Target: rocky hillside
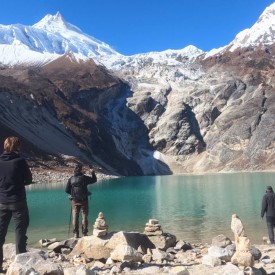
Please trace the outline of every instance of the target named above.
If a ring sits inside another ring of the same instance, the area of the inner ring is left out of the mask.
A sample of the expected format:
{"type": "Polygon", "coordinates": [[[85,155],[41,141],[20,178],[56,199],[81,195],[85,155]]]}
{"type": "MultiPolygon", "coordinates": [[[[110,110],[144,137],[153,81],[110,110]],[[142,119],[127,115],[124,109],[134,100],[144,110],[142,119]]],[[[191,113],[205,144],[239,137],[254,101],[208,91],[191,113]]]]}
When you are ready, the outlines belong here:
{"type": "MultiPolygon", "coordinates": [[[[152,148],[148,139],[147,130],[138,116],[126,107],[126,98],[132,95],[129,86],[117,78],[111,75],[103,68],[96,65],[93,61],[78,63],[70,56],[64,56],[40,68],[2,68],[0,72],[1,83],[0,88],[0,106],[2,130],[1,139],[8,135],[13,134],[19,135],[26,143],[24,154],[31,156],[35,163],[39,162],[46,163],[50,160],[62,165],[68,161],[77,159],[103,169],[103,172],[118,175],[141,175],[146,172],[155,173],[149,168],[144,169],[138,162],[150,157],[139,155],[144,151],[152,152],[152,148]]],[[[155,167],[163,165],[155,160],[155,167]]],[[[150,163],[154,164],[153,158],[150,163]]]]}
{"type": "Polygon", "coordinates": [[[148,54],[125,58],[123,63],[113,63],[110,67],[121,77],[125,79],[131,84],[134,94],[128,101],[131,109],[142,118],[149,131],[150,142],[154,148],[165,155],[165,160],[174,172],[205,172],[228,171],[274,170],[275,166],[274,159],[274,130],[275,117],[273,105],[275,93],[274,63],[275,51],[275,3],[268,7],[253,26],[237,35],[235,39],[227,46],[205,54],[194,47],[188,47],[181,51],[167,51],[156,54],[148,54]]]}
{"type": "Polygon", "coordinates": [[[275,88],[274,58],[275,54],[275,2],[264,11],[254,26],[238,34],[229,45],[206,53],[191,45],[181,50],[168,50],[163,52],[124,56],[114,51],[107,45],[84,34],[77,28],[64,21],[61,15],[47,16],[32,27],[24,28],[20,25],[10,26],[0,26],[0,33],[5,34],[6,41],[0,43],[0,107],[1,141],[6,135],[14,134],[19,135],[24,141],[24,154],[32,159],[34,165],[53,163],[65,165],[71,160],[79,159],[103,169],[103,172],[116,175],[142,175],[190,172],[243,171],[256,170],[274,170],[275,138],[275,110],[274,106],[275,88]]]}

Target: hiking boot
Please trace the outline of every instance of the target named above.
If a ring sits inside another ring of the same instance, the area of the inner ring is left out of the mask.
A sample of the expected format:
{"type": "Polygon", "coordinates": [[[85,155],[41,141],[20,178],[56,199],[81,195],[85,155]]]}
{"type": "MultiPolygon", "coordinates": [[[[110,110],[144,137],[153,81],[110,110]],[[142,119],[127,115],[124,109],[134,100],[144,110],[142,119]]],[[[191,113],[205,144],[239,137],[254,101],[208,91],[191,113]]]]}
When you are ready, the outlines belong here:
{"type": "Polygon", "coordinates": [[[87,233],[83,233],[83,236],[88,236],[88,234],[87,233]]]}
{"type": "Polygon", "coordinates": [[[74,233],[74,238],[79,238],[79,233],[74,233]]]}

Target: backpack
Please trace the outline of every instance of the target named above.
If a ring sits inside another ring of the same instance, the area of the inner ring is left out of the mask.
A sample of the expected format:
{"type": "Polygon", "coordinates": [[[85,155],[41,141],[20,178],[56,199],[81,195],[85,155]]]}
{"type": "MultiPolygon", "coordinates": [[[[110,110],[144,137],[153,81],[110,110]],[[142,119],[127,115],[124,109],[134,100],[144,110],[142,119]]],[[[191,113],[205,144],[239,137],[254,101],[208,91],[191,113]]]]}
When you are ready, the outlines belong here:
{"type": "Polygon", "coordinates": [[[85,183],[84,177],[83,175],[81,176],[73,176],[71,179],[71,193],[72,199],[78,201],[82,201],[87,200],[88,196],[88,192],[87,187],[85,183]]]}

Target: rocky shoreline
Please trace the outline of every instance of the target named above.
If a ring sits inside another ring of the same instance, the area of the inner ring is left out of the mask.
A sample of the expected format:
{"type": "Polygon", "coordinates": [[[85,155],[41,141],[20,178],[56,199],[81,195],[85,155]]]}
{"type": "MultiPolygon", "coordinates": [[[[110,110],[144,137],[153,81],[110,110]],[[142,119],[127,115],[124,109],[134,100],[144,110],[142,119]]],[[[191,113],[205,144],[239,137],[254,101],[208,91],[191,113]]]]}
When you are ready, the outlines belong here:
{"type": "MultiPolygon", "coordinates": [[[[33,181],[35,183],[41,183],[45,184],[50,183],[58,183],[62,184],[67,182],[69,178],[73,175],[73,169],[71,168],[67,169],[63,168],[58,168],[60,169],[46,169],[48,170],[42,169],[32,169],[33,181]]],[[[98,181],[111,179],[116,178],[117,178],[117,176],[109,175],[98,172],[96,172],[96,175],[98,179],[98,181]]],[[[89,171],[85,174],[89,175],[89,171]]]]}
{"type": "Polygon", "coordinates": [[[192,244],[182,240],[177,240],[176,236],[163,231],[158,220],[152,219],[147,222],[143,233],[135,232],[108,232],[108,226],[104,218],[103,212],[99,214],[94,224],[92,235],[76,239],[72,238],[61,241],[54,239],[41,239],[35,247],[29,248],[29,252],[15,255],[15,244],[4,244],[4,269],[7,269],[6,275],[74,275],[129,274],[136,275],[140,274],[199,275],[223,275],[246,275],[250,274],[261,275],[275,273],[275,246],[266,244],[258,245],[250,245],[249,239],[245,235],[241,222],[236,215],[232,217],[231,228],[234,234],[234,241],[223,235],[214,236],[211,244],[192,244]]]}

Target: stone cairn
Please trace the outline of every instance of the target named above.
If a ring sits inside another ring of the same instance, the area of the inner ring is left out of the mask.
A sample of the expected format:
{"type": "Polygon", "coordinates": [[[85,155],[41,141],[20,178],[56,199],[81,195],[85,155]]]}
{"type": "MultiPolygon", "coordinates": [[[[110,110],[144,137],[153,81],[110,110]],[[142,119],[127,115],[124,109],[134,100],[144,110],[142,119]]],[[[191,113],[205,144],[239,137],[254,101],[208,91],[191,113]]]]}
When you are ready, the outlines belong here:
{"type": "Polygon", "coordinates": [[[251,252],[250,251],[251,247],[249,238],[245,235],[244,228],[242,223],[238,216],[234,213],[232,216],[231,224],[231,228],[234,234],[236,249],[236,251],[230,261],[234,264],[245,266],[250,266],[250,267],[254,266],[254,258],[251,252]]]}
{"type": "Polygon", "coordinates": [[[147,222],[144,230],[144,234],[146,234],[148,236],[158,236],[163,235],[163,232],[161,228],[161,225],[160,225],[158,220],[154,219],[149,219],[149,220],[148,224],[147,222]]]}
{"type": "Polygon", "coordinates": [[[107,235],[108,231],[108,225],[106,223],[104,216],[102,212],[101,211],[98,215],[98,217],[95,222],[93,226],[93,235],[98,237],[107,235]]]}

